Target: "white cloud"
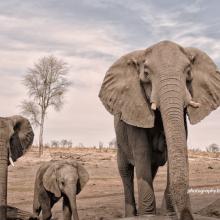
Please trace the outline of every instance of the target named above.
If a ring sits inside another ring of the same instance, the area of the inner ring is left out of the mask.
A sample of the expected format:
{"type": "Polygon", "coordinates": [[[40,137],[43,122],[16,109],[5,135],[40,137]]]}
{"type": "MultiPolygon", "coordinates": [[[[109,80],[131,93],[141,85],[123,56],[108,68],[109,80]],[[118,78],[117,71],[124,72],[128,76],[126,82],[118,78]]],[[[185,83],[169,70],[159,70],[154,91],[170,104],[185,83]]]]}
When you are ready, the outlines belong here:
{"type": "Polygon", "coordinates": [[[20,99],[24,96],[25,91],[21,83],[21,78],[17,76],[12,75],[0,74],[1,79],[0,82],[0,96],[1,104],[0,113],[1,117],[6,116],[14,115],[18,113],[18,104],[20,103],[20,99]]]}

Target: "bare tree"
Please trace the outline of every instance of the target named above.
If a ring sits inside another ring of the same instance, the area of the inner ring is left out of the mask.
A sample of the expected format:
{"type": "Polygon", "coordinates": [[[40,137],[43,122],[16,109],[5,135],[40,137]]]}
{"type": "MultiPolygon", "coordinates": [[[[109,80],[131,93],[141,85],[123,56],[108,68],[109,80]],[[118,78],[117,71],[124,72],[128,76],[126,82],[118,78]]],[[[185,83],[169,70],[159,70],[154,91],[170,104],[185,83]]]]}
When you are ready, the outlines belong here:
{"type": "Polygon", "coordinates": [[[64,139],[62,139],[60,143],[61,143],[62,147],[64,148],[68,146],[68,140],[64,139]]]}
{"type": "Polygon", "coordinates": [[[66,77],[68,70],[67,64],[62,60],[51,55],[46,57],[41,58],[38,62],[34,64],[33,68],[29,68],[27,73],[24,78],[24,84],[28,90],[28,94],[31,100],[30,101],[24,100],[21,105],[22,109],[22,113],[29,117],[33,124],[40,127],[39,138],[39,155],[41,156],[43,153],[43,138],[45,117],[47,113],[49,105],[59,112],[63,104],[64,99],[64,95],[68,89],[71,83],[66,77]]]}
{"type": "Polygon", "coordinates": [[[209,152],[220,152],[220,148],[217,144],[213,143],[214,144],[210,144],[207,148],[206,146],[206,151],[209,152]]]}
{"type": "Polygon", "coordinates": [[[84,145],[81,141],[78,145],[79,148],[83,148],[84,146],[84,145]]]}
{"type": "Polygon", "coordinates": [[[73,146],[73,144],[72,140],[69,140],[67,144],[68,148],[72,148],[73,146]]]}
{"type": "Polygon", "coordinates": [[[101,141],[99,141],[99,150],[102,150],[104,146],[103,142],[101,141]]]}
{"type": "Polygon", "coordinates": [[[117,146],[116,138],[113,138],[109,143],[109,148],[116,148],[117,146]]]}
{"type": "Polygon", "coordinates": [[[56,140],[52,140],[51,142],[51,146],[56,148],[59,147],[60,143],[60,142],[56,140]]]}

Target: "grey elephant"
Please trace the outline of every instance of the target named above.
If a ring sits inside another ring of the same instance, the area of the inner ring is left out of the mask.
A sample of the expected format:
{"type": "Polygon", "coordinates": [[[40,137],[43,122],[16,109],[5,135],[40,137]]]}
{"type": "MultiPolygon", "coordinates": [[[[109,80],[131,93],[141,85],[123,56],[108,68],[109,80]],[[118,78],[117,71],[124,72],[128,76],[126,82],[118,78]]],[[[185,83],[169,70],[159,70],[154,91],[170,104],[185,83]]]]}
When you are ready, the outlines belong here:
{"type": "Polygon", "coordinates": [[[43,220],[51,219],[52,216],[51,209],[56,202],[63,196],[63,212],[64,220],[68,220],[72,219],[77,220],[79,219],[77,211],[76,200],[76,196],[83,188],[89,179],[89,175],[85,168],[77,162],[69,160],[55,161],[54,160],[42,164],[38,170],[36,176],[34,193],[33,210],[33,215],[32,219],[38,216],[42,209],[42,214],[43,220]]]}
{"type": "Polygon", "coordinates": [[[167,183],[163,203],[167,210],[176,216],[177,219],[186,220],[193,220],[189,196],[187,192],[189,184],[189,169],[187,149],[187,132],[186,115],[188,115],[191,124],[196,124],[214,110],[220,105],[220,74],[211,58],[204,52],[195,48],[185,48],[173,42],[167,41],[162,41],[146,49],[132,52],[123,56],[119,59],[110,67],[105,76],[99,95],[102,102],[108,111],[114,115],[114,122],[118,147],[117,157],[119,172],[123,182],[125,199],[125,216],[132,216],[136,215],[137,211],[135,203],[133,178],[135,165],[138,189],[138,215],[155,214],[156,210],[155,197],[153,187],[153,180],[157,172],[159,166],[164,165],[168,160],[167,183]]]}
{"type": "Polygon", "coordinates": [[[10,117],[0,117],[0,220],[6,220],[7,194],[7,185],[8,169],[8,165],[11,163],[13,166],[13,161],[15,161],[24,154],[31,145],[33,141],[34,135],[32,128],[29,121],[25,118],[21,116],[14,116],[10,117]]]}

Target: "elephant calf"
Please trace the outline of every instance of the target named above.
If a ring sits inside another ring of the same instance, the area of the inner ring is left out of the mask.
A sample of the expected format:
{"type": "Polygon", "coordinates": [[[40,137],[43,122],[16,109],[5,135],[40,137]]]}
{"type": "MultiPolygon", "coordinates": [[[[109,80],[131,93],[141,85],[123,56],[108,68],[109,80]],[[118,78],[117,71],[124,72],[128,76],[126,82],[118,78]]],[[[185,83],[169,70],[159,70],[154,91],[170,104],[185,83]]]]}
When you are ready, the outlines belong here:
{"type": "Polygon", "coordinates": [[[42,214],[43,220],[51,219],[52,216],[51,209],[56,202],[63,196],[63,210],[64,220],[69,220],[73,217],[74,220],[79,220],[78,216],[76,202],[76,196],[82,189],[85,185],[89,179],[88,173],[84,167],[78,163],[74,161],[69,160],[55,161],[52,160],[41,165],[37,172],[36,176],[34,193],[33,210],[33,218],[38,217],[42,209],[42,214]]]}

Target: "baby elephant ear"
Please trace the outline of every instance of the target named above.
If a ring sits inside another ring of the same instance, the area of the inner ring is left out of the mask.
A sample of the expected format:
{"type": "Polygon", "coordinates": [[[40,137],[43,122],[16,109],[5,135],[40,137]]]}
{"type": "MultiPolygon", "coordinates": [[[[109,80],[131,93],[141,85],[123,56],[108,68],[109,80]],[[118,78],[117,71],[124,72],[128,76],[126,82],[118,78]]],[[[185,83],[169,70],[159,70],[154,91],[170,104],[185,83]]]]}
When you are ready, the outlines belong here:
{"type": "Polygon", "coordinates": [[[77,167],[79,178],[78,182],[77,183],[77,194],[80,193],[80,192],[84,187],[88,181],[89,179],[89,175],[85,168],[80,164],[77,163],[77,167]]]}
{"type": "Polygon", "coordinates": [[[47,191],[51,192],[52,193],[57,197],[61,197],[61,193],[57,182],[56,170],[55,165],[52,164],[46,171],[43,177],[43,185],[47,191]]]}
{"type": "Polygon", "coordinates": [[[200,103],[200,107],[196,108],[190,107],[189,105],[187,109],[189,118],[191,124],[196,124],[208,115],[220,105],[220,74],[217,69],[217,67],[211,58],[207,54],[200,50],[195,48],[184,48],[190,56],[192,61],[192,83],[191,81],[192,97],[193,101],[200,103]]]}
{"type": "Polygon", "coordinates": [[[154,112],[150,109],[150,105],[147,100],[143,89],[140,83],[139,72],[138,64],[142,62],[146,57],[146,50],[138,50],[140,51],[135,51],[124,56],[117,60],[109,69],[106,74],[100,91],[99,96],[103,104],[108,111],[113,115],[120,114],[122,120],[131,125],[146,128],[150,128],[154,126],[154,112]]]}

